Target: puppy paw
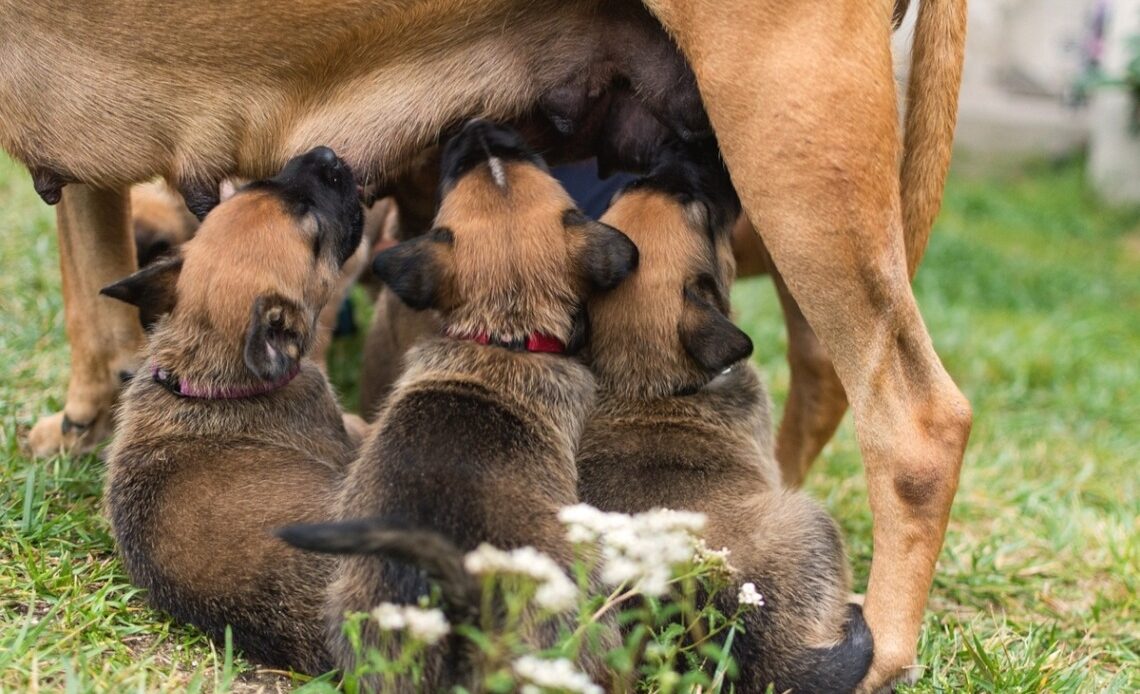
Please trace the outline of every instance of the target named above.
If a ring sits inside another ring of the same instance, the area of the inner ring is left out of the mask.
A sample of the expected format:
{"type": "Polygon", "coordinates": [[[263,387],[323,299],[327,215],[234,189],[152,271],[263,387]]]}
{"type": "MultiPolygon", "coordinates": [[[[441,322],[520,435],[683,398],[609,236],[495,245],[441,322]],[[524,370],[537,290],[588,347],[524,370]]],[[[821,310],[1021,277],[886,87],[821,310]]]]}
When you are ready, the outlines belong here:
{"type": "Polygon", "coordinates": [[[894,691],[897,684],[913,684],[918,681],[924,668],[915,662],[915,657],[913,653],[898,657],[893,657],[888,653],[881,653],[877,647],[870,671],[856,690],[860,694],[888,694],[894,691]]]}
{"type": "Polygon", "coordinates": [[[90,452],[111,434],[112,424],[109,412],[104,412],[85,422],[78,422],[68,417],[64,411],[40,419],[33,427],[28,436],[29,449],[34,457],[47,457],[61,453],[78,455],[90,452]]]}

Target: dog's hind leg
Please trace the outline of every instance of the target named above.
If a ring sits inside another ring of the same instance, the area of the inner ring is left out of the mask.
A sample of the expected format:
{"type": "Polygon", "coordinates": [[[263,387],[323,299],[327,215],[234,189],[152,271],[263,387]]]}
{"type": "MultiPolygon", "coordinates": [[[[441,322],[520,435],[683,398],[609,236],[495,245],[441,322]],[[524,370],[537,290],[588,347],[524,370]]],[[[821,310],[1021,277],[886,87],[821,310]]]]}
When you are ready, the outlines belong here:
{"type": "Polygon", "coordinates": [[[776,442],[776,455],[785,485],[795,488],[801,486],[811,465],[835,432],[847,409],[847,397],[830,358],[808,323],[798,305],[778,272],[773,272],[773,278],[783,310],[788,337],[788,360],[790,368],[789,391],[776,442]]]}
{"type": "Polygon", "coordinates": [[[136,308],[100,295],[99,289],[136,271],[136,252],[131,230],[128,191],[98,189],[78,184],[69,184],[63,190],[57,213],[66,330],[71,350],[71,369],[66,401],[63,411],[43,418],[30,431],[29,442],[33,455],[44,456],[67,450],[74,453],[89,451],[111,433],[111,410],[124,379],[130,377],[137,364],[137,353],[144,339],[136,308]]]}
{"type": "MultiPolygon", "coordinates": [[[[647,0],[690,60],[729,170],[750,219],[754,221],[796,301],[832,359],[851,404],[864,461],[874,525],[874,553],[864,611],[875,640],[874,664],[860,688],[874,691],[917,671],[912,669],[927,596],[947,524],[972,419],[969,404],[948,375],[935,352],[909,285],[900,194],[897,101],[890,50],[891,0],[843,0],[821,3],[788,3],[777,0],[725,0],[715,5],[675,0],[647,0]]],[[[926,0],[921,11],[941,21],[949,35],[937,49],[947,53],[946,70],[959,63],[964,16],[963,2],[926,0]]],[[[940,83],[942,91],[922,98],[943,104],[951,117],[958,84],[953,73],[940,83]]],[[[942,187],[949,146],[938,150],[947,156],[926,172],[927,195],[942,187]]]]}
{"type": "Polygon", "coordinates": [[[833,435],[848,407],[846,395],[829,357],[779,274],[755,229],[745,216],[741,215],[733,229],[733,250],[739,278],[771,273],[782,308],[788,337],[787,359],[790,367],[789,392],[776,441],[776,455],[785,485],[794,488],[801,486],[811,465],[833,435]]]}

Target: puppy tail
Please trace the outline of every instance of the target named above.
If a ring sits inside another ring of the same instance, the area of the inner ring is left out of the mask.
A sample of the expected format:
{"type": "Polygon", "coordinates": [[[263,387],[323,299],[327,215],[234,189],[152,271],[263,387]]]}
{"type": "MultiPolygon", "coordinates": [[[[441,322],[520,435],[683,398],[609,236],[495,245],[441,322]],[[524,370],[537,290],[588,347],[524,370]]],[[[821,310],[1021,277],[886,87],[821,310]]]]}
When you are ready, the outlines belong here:
{"type": "Polygon", "coordinates": [[[802,669],[787,679],[795,683],[795,690],[801,692],[821,692],[847,693],[853,691],[869,670],[873,654],[873,638],[859,605],[852,603],[848,605],[848,619],[844,628],[844,639],[832,647],[813,649],[802,662],[802,669]]]}
{"type": "Polygon", "coordinates": [[[293,525],[278,529],[275,534],[287,543],[300,549],[331,554],[379,554],[418,567],[440,586],[442,598],[450,613],[460,616],[472,613],[478,604],[479,585],[463,566],[464,553],[438,532],[412,527],[388,518],[371,519],[323,524],[293,525]]]}

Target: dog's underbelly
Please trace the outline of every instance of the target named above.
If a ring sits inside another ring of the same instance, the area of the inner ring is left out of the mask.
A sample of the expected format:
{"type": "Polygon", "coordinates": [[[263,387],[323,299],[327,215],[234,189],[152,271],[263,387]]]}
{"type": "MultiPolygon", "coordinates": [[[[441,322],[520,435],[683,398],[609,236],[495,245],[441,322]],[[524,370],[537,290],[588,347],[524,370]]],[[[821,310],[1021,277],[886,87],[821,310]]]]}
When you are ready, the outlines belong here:
{"type": "MultiPolygon", "coordinates": [[[[279,168],[288,157],[319,144],[331,146],[368,180],[396,173],[405,160],[433,141],[446,126],[473,115],[505,120],[525,113],[550,89],[580,80],[601,58],[600,33],[616,21],[599,16],[597,0],[523,2],[516,0],[424,0],[399,3],[368,1],[319,7],[304,3],[219,3],[192,7],[182,3],[36,3],[0,2],[0,145],[41,175],[45,187],[75,181],[117,186],[161,175],[178,184],[211,184],[228,175],[255,179],[279,168]]],[[[656,42],[644,19],[631,20],[640,36],[656,42]]]]}

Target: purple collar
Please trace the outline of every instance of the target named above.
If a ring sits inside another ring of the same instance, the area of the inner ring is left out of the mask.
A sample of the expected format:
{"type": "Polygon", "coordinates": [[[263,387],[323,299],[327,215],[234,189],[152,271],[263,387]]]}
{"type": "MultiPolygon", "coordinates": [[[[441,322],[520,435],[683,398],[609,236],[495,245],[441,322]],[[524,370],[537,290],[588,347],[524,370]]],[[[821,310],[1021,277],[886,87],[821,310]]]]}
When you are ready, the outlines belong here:
{"type": "Polygon", "coordinates": [[[171,372],[156,365],[152,366],[152,379],[177,396],[198,399],[217,400],[241,399],[270,393],[290,383],[301,372],[299,363],[291,369],[288,373],[276,380],[245,387],[218,387],[195,384],[171,372]]]}

